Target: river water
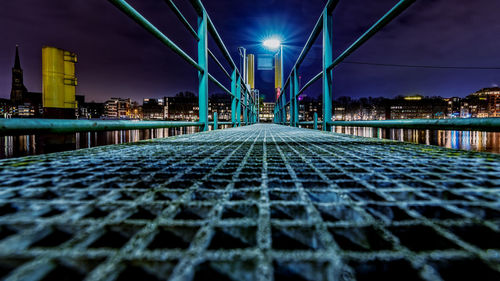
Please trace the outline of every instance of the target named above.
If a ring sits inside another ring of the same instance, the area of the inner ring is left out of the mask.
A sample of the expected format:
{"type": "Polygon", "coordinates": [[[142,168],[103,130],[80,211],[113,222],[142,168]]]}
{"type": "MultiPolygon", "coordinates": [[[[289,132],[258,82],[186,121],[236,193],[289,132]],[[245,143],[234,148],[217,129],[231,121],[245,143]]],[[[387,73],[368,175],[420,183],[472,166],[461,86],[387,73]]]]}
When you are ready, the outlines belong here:
{"type": "Polygon", "coordinates": [[[186,128],[169,128],[141,130],[123,130],[117,131],[95,132],[74,133],[66,134],[43,134],[15,136],[4,136],[0,137],[0,158],[8,158],[49,153],[63,151],[80,149],[106,145],[127,143],[150,139],[161,138],[198,132],[198,127],[188,127],[186,128]]]}
{"type": "MultiPolygon", "coordinates": [[[[168,137],[198,132],[197,126],[187,128],[172,128],[141,130],[128,130],[101,132],[88,132],[84,133],[7,136],[0,136],[0,158],[9,158],[86,148],[105,145],[135,142],[142,140],[168,137]]],[[[384,139],[390,139],[422,144],[441,146],[456,149],[500,153],[500,133],[494,132],[460,131],[430,130],[398,129],[388,129],[361,127],[334,127],[333,132],[384,139]]]]}
{"type": "Polygon", "coordinates": [[[341,133],[366,137],[371,137],[383,139],[388,139],[429,145],[433,145],[456,149],[487,152],[496,153],[500,153],[500,132],[461,131],[441,130],[427,130],[405,129],[391,129],[360,127],[343,127],[335,126],[332,130],[338,133],[341,133]]]}

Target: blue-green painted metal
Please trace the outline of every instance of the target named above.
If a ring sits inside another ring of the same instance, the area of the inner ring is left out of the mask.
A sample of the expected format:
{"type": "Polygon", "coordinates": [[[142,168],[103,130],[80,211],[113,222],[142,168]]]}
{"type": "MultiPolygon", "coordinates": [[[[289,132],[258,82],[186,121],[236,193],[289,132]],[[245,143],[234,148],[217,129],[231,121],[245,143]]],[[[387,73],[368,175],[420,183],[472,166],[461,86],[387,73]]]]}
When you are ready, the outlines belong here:
{"type": "Polygon", "coordinates": [[[141,121],[119,120],[81,120],[59,119],[15,119],[0,119],[0,135],[22,135],[40,133],[63,133],[86,132],[102,131],[125,130],[133,130],[146,129],[163,128],[186,127],[199,126],[204,124],[200,122],[154,121],[141,121]]]}
{"type": "Polygon", "coordinates": [[[314,112],[314,119],[313,123],[314,121],[313,129],[316,130],[318,129],[318,116],[317,112],[314,112]]]}
{"type": "Polygon", "coordinates": [[[172,0],[165,0],[165,1],[170,8],[178,18],[181,22],[186,28],[193,36],[196,40],[200,40],[199,39],[198,35],[195,30],[189,23],[182,13],[175,4],[172,0]]]}
{"type": "Polygon", "coordinates": [[[207,12],[200,0],[189,0],[198,15],[198,25],[196,31],[190,24],[186,18],[172,0],[164,0],[187,30],[189,31],[198,42],[198,60],[197,62],[192,58],[171,40],[132,7],[124,0],[109,0],[114,5],[148,31],[199,71],[199,86],[198,90],[199,102],[199,120],[203,125],[201,129],[204,131],[208,130],[208,80],[212,81],[220,88],[232,96],[232,118],[231,122],[235,125],[241,126],[241,107],[244,106],[245,124],[255,123],[255,100],[247,96],[248,89],[241,86],[242,81],[241,76],[230,54],[222,40],[207,12]],[[208,72],[208,61],[209,55],[223,72],[231,81],[231,90],[227,89],[224,85],[208,72]],[[208,49],[208,36],[211,34],[214,41],[233,71],[231,75],[229,73],[211,50],[208,49]],[[242,90],[245,94],[244,104],[242,104],[241,96],[242,90]]]}
{"type": "Polygon", "coordinates": [[[299,123],[299,110],[298,93],[299,89],[298,74],[298,68],[295,68],[293,72],[293,102],[291,99],[290,104],[294,103],[293,104],[293,110],[291,107],[291,117],[293,114],[293,125],[294,127],[298,127],[299,123]]]}
{"type": "MultiPolygon", "coordinates": [[[[322,30],[323,20],[323,12],[319,17],[311,33],[293,67],[283,87],[286,87],[289,83],[291,79],[292,75],[294,69],[300,68],[300,65],[305,58],[312,46],[322,30]]],[[[326,4],[324,9],[330,13],[334,10],[340,0],[329,0],[326,4]]],[[[302,93],[303,89],[298,92],[302,93]]],[[[282,81],[284,81],[283,78],[282,76],[282,81]]]]}
{"type": "Polygon", "coordinates": [[[322,109],[323,117],[323,124],[322,129],[325,131],[329,131],[331,127],[327,122],[332,120],[332,101],[333,97],[332,88],[332,70],[328,70],[328,66],[332,63],[333,57],[333,18],[330,12],[326,8],[323,12],[323,48],[322,63],[323,73],[322,78],[323,94],[322,99],[323,111],[322,109]]]}
{"type": "Polygon", "coordinates": [[[241,87],[241,76],[238,76],[236,84],[237,100],[236,122],[238,127],[241,126],[241,108],[242,104],[241,87]]]}
{"type": "Polygon", "coordinates": [[[199,73],[199,88],[198,92],[199,104],[199,120],[204,124],[201,128],[203,132],[208,130],[208,82],[209,78],[208,71],[208,43],[207,20],[207,16],[206,11],[202,11],[204,12],[198,17],[198,31],[197,33],[199,38],[198,45],[198,63],[203,70],[204,71],[199,73]]]}
{"type": "Polygon", "coordinates": [[[282,119],[282,123],[286,123],[287,119],[287,112],[285,104],[286,104],[286,96],[283,92],[281,95],[281,96],[282,114],[281,112],[282,119]]]}
{"type": "Polygon", "coordinates": [[[231,90],[232,94],[231,101],[231,118],[232,126],[235,127],[236,125],[236,111],[238,99],[237,96],[237,84],[236,86],[237,80],[237,74],[236,69],[234,69],[231,76],[231,90]]]}
{"type": "Polygon", "coordinates": [[[412,119],[392,120],[370,121],[333,121],[329,122],[330,125],[337,126],[365,127],[388,128],[397,128],[420,129],[447,130],[462,130],[466,131],[470,130],[477,131],[487,131],[500,132],[500,118],[459,118],[455,119],[412,119]]]}
{"type": "Polygon", "coordinates": [[[158,39],[190,64],[200,71],[203,71],[203,68],[197,63],[187,54],[179,47],[152,24],[147,20],[124,0],[108,0],[128,16],[131,18],[158,39]]]}
{"type": "MultiPolygon", "coordinates": [[[[289,86],[289,90],[290,108],[290,112],[293,112],[294,110],[294,85],[293,83],[289,86]]],[[[290,118],[289,123],[290,126],[296,126],[294,125],[294,121],[293,119],[294,115],[292,114],[290,114],[290,118]]],[[[293,74],[294,73],[292,70],[292,77],[294,77],[293,74]]],[[[292,79],[293,81],[293,78],[292,79]]]]}
{"type": "Polygon", "coordinates": [[[213,130],[217,130],[218,126],[218,116],[217,112],[214,112],[213,115],[213,130]]]}
{"type": "Polygon", "coordinates": [[[214,76],[209,73],[208,74],[209,79],[213,82],[221,89],[225,92],[230,95],[232,95],[232,92],[230,91],[218,81],[214,76]]]}
{"type": "Polygon", "coordinates": [[[223,72],[229,79],[232,79],[231,75],[230,75],[222,64],[217,58],[213,52],[209,49],[208,48],[208,52],[209,56],[213,59],[216,64],[223,72]]]}
{"type": "MultiPolygon", "coordinates": [[[[207,14],[208,23],[208,27],[210,34],[211,34],[214,41],[221,51],[223,56],[224,56],[232,69],[236,69],[238,68],[237,67],[232,58],[230,54],[222,40],[209,15],[207,14]]],[[[200,0],[190,0],[190,2],[197,12],[199,16],[202,12],[206,12],[206,10],[200,0]]],[[[242,77],[241,76],[241,75],[238,70],[237,70],[238,76],[242,77]]]]}
{"type": "Polygon", "coordinates": [[[244,107],[243,116],[244,114],[243,118],[245,125],[248,125],[248,95],[246,91],[245,90],[243,95],[244,97],[244,107]]]}
{"type": "Polygon", "coordinates": [[[340,55],[328,66],[328,69],[332,69],[339,64],[346,58],[361,46],[380,30],[404,11],[412,4],[417,0],[401,0],[388,12],[372,26],[361,36],[340,55]]]}
{"type": "MultiPolygon", "coordinates": [[[[312,31],[301,52],[292,70],[296,68],[299,68],[302,62],[305,58],[311,48],[322,30],[322,28],[323,12],[319,17],[312,31]]],[[[335,8],[340,0],[329,0],[325,6],[324,10],[325,9],[331,13],[335,8]]],[[[284,85],[286,86],[289,82],[290,81],[292,72],[290,72],[290,74],[287,79],[284,85]]]]}
{"type": "Polygon", "coordinates": [[[322,78],[323,72],[322,70],[321,72],[316,75],[312,78],[301,88],[297,94],[297,96],[299,96],[310,86],[315,82],[320,79],[322,78]]]}
{"type": "MultiPolygon", "coordinates": [[[[329,0],[326,5],[321,15],[313,29],[291,72],[284,85],[293,84],[293,80],[294,74],[309,51],[313,43],[321,32],[323,33],[323,54],[322,71],[315,76],[300,89],[295,95],[298,96],[313,83],[321,78],[323,90],[322,102],[323,106],[322,127],[323,130],[331,130],[332,108],[332,102],[333,98],[332,91],[332,69],[341,62],[375,34],[410,6],[416,0],[401,0],[395,6],[339,56],[333,61],[332,18],[332,13],[339,1],[337,0],[329,0]]],[[[291,118],[290,125],[294,126],[294,109],[300,107],[291,100],[290,105],[290,114],[291,118]]],[[[284,101],[276,104],[276,111],[286,110],[284,101]]],[[[276,118],[276,122],[283,123],[280,118],[276,118]]],[[[279,112],[278,117],[283,116],[279,112]]]]}

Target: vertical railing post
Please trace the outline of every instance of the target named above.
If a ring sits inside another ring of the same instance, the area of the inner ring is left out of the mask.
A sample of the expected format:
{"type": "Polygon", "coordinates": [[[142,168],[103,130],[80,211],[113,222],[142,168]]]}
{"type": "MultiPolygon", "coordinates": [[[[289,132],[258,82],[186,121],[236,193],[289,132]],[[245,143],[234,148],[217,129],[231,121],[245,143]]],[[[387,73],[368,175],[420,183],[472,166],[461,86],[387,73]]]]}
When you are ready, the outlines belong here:
{"type": "Polygon", "coordinates": [[[278,106],[276,110],[277,110],[277,124],[280,124],[281,120],[281,108],[279,107],[280,105],[279,106],[280,102],[280,100],[279,98],[278,105],[278,106]]]}
{"type": "Polygon", "coordinates": [[[293,126],[298,127],[299,125],[299,111],[298,94],[299,90],[298,77],[298,68],[295,68],[293,72],[293,80],[289,82],[292,83],[293,81],[293,104],[294,104],[292,113],[294,122],[293,126]]]}
{"type": "Polygon", "coordinates": [[[275,109],[275,123],[279,123],[279,98],[276,102],[275,109]]]}
{"type": "Polygon", "coordinates": [[[282,122],[282,113],[281,102],[282,100],[281,95],[278,99],[278,118],[279,116],[278,123],[281,124],[282,122]]]}
{"type": "Polygon", "coordinates": [[[237,96],[236,94],[237,99],[236,118],[236,122],[238,127],[241,126],[241,105],[242,107],[241,98],[242,98],[241,91],[241,76],[238,75],[238,77],[236,83],[236,88],[237,96]]]}
{"type": "Polygon", "coordinates": [[[199,39],[198,44],[198,64],[203,69],[199,73],[199,87],[198,91],[199,103],[199,121],[203,123],[201,126],[201,131],[208,131],[208,51],[208,41],[207,18],[207,14],[204,9],[198,17],[198,30],[197,34],[199,39]]]}
{"type": "Polygon", "coordinates": [[[246,86],[243,91],[243,103],[244,107],[243,114],[243,122],[246,126],[247,118],[247,97],[246,86]]]}
{"type": "Polygon", "coordinates": [[[323,125],[322,127],[323,131],[330,131],[332,126],[327,123],[332,120],[332,70],[327,71],[328,67],[332,64],[333,60],[333,36],[332,32],[333,26],[333,21],[332,16],[328,10],[328,8],[324,8],[322,19],[323,25],[323,47],[322,62],[323,76],[322,81],[323,93],[323,97],[322,101],[323,105],[323,125]]]}
{"type": "MultiPolygon", "coordinates": [[[[294,84],[292,83],[290,83],[289,88],[290,108],[290,113],[294,111],[294,88],[294,84]]],[[[293,120],[294,115],[292,114],[290,114],[290,118],[289,123],[290,126],[294,126],[294,118],[293,120]]],[[[292,68],[292,78],[293,80],[294,71],[292,68]]]]}
{"type": "Polygon", "coordinates": [[[282,117],[282,124],[284,125],[286,123],[287,117],[286,103],[286,96],[283,92],[281,95],[282,117]]]}
{"type": "Polygon", "coordinates": [[[214,124],[213,126],[213,130],[217,130],[218,126],[218,116],[217,112],[214,112],[213,115],[214,124]]]}
{"type": "Polygon", "coordinates": [[[252,112],[251,113],[252,109],[252,106],[251,93],[247,93],[248,97],[248,107],[247,112],[248,110],[247,117],[247,125],[250,124],[251,124],[252,112]]]}
{"type": "Polygon", "coordinates": [[[231,91],[232,95],[231,100],[232,101],[231,106],[231,118],[232,126],[235,127],[236,125],[236,117],[237,97],[237,89],[236,85],[237,81],[236,75],[237,77],[236,69],[234,69],[231,76],[231,91]]]}
{"type": "Polygon", "coordinates": [[[253,124],[254,122],[254,103],[253,99],[251,99],[250,112],[250,124],[253,124]]]}
{"type": "Polygon", "coordinates": [[[317,112],[314,112],[314,122],[313,129],[316,130],[317,130],[318,124],[318,116],[317,112]]]}
{"type": "Polygon", "coordinates": [[[255,94],[254,95],[252,110],[252,122],[254,125],[257,121],[257,109],[256,105],[255,94]]]}
{"type": "Polygon", "coordinates": [[[246,106],[247,104],[246,111],[247,115],[247,119],[245,123],[245,125],[248,125],[250,122],[250,103],[251,103],[250,99],[250,95],[247,90],[246,96],[247,98],[246,106]]]}

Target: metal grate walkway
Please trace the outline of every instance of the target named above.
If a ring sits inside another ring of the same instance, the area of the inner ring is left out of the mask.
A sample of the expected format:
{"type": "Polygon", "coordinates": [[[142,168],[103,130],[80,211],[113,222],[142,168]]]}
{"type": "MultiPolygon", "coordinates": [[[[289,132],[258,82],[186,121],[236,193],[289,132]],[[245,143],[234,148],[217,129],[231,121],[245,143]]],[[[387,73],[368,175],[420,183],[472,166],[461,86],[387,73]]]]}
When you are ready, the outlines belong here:
{"type": "Polygon", "coordinates": [[[500,156],[308,130],[275,125],[254,125],[244,127],[156,140],[0,161],[0,280],[61,280],[63,276],[76,280],[403,280],[500,280],[500,156]]]}

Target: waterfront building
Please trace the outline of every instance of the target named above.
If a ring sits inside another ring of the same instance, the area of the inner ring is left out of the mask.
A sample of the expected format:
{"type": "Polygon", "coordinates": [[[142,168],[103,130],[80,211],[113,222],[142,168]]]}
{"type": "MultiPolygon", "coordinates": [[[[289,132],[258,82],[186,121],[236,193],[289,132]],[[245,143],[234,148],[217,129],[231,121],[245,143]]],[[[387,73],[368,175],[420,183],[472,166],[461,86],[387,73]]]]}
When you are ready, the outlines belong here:
{"type": "Polygon", "coordinates": [[[272,122],[274,117],[274,111],[275,103],[273,102],[262,102],[260,106],[259,116],[260,122],[272,122]]]}
{"type": "Polygon", "coordinates": [[[155,99],[157,98],[145,98],[147,99],[143,99],[143,103],[142,108],[143,118],[147,120],[164,120],[166,117],[166,115],[165,98],[155,99]]]}
{"type": "Polygon", "coordinates": [[[500,117],[500,87],[494,87],[492,88],[484,88],[472,94],[472,97],[475,97],[476,99],[472,98],[473,100],[478,101],[477,106],[478,106],[477,115],[476,117],[500,117]]]}
{"type": "Polygon", "coordinates": [[[213,119],[213,112],[217,112],[219,121],[231,121],[231,107],[232,103],[231,96],[230,96],[226,94],[215,94],[209,97],[208,113],[209,111],[209,119],[213,119]]]}
{"type": "Polygon", "coordinates": [[[179,92],[176,96],[172,97],[165,97],[165,103],[164,101],[167,120],[177,121],[181,120],[196,121],[198,118],[199,107],[198,102],[198,97],[194,93],[188,92],[179,92]]]}
{"type": "Polygon", "coordinates": [[[445,114],[447,110],[447,104],[442,98],[436,97],[424,97],[420,95],[410,95],[412,96],[398,97],[392,100],[391,99],[390,114],[390,119],[432,119],[445,118],[445,114]]]}
{"type": "Polygon", "coordinates": [[[107,101],[106,101],[104,105],[105,109],[105,117],[112,119],[129,119],[131,116],[131,99],[129,98],[124,99],[122,98],[114,98],[114,97],[107,101]]]}

